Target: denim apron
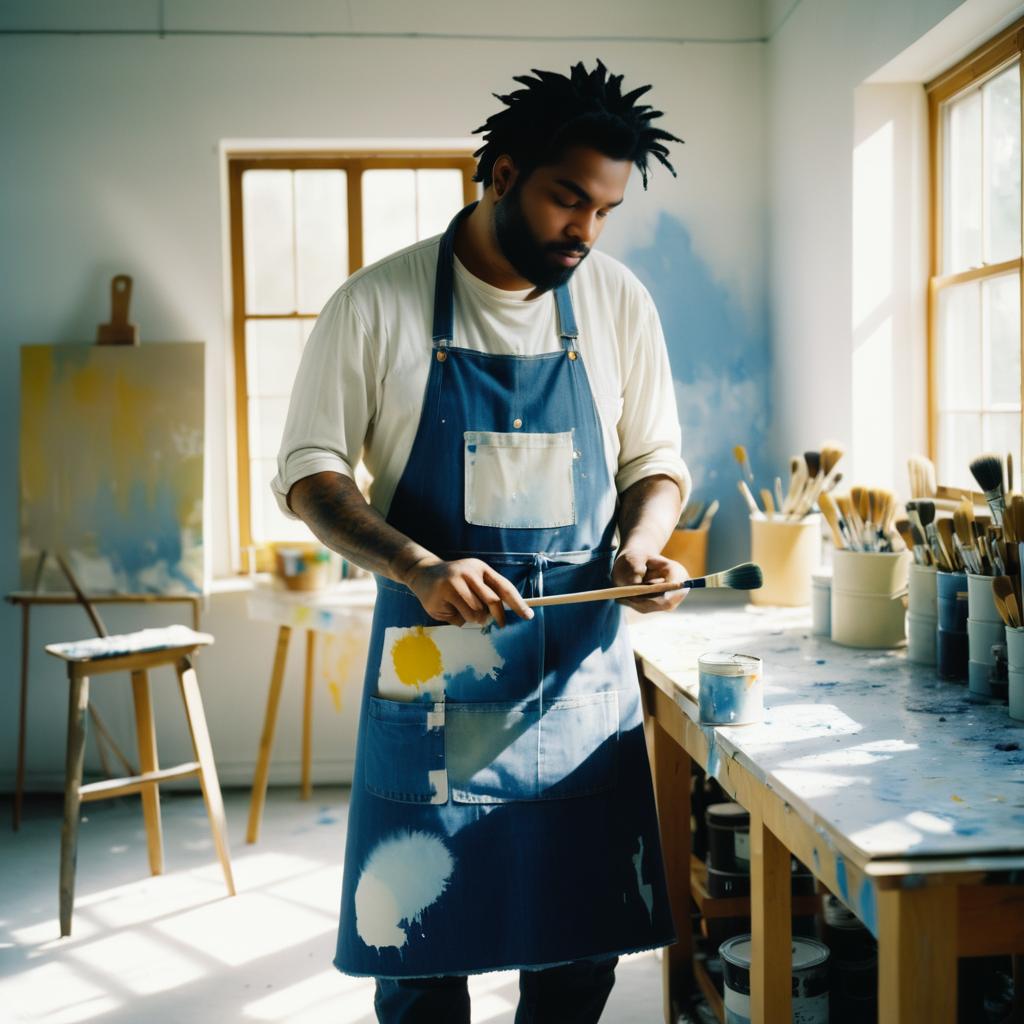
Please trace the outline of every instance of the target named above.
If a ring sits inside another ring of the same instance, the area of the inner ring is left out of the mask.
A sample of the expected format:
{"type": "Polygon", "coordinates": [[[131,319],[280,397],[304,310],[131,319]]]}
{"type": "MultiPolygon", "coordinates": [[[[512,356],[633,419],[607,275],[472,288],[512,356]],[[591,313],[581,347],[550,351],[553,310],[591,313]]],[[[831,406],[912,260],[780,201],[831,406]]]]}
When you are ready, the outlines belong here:
{"type": "MultiPolygon", "coordinates": [[[[430,618],[408,588],[378,576],[349,815],[336,966],[347,974],[395,978],[463,974],[499,969],[543,967],[662,946],[674,942],[633,656],[620,606],[610,601],[538,608],[529,622],[510,612],[506,628],[441,625],[430,618]]],[[[439,244],[431,362],[417,434],[387,521],[442,558],[479,557],[508,578],[526,598],[609,586],[615,527],[616,493],[585,368],[576,345],[577,330],[568,287],[555,290],[561,348],[529,357],[497,355],[453,345],[453,243],[456,227],[472,206],[456,216],[439,244]]]]}

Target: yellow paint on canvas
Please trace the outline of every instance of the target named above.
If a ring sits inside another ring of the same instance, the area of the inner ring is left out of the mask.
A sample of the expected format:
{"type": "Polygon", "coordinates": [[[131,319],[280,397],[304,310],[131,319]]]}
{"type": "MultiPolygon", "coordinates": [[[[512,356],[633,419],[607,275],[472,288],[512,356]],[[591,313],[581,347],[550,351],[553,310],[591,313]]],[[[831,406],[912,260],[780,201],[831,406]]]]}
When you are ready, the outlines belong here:
{"type": "Polygon", "coordinates": [[[391,654],[397,677],[405,686],[416,686],[442,674],[443,666],[440,651],[431,637],[425,634],[423,627],[418,627],[412,632],[402,637],[392,646],[391,654]]]}

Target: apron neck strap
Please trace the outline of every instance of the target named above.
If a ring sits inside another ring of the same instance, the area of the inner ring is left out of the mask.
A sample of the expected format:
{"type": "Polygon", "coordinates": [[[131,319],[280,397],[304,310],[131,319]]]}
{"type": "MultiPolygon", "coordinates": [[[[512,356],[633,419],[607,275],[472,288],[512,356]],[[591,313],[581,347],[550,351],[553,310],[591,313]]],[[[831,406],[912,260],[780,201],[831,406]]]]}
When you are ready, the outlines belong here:
{"type": "MultiPolygon", "coordinates": [[[[435,284],[432,337],[433,342],[442,347],[453,340],[454,312],[453,285],[454,239],[459,223],[474,210],[478,203],[474,202],[457,213],[442,236],[439,248],[435,284]]],[[[578,330],[568,286],[563,284],[554,289],[560,336],[563,347],[567,350],[575,349],[578,330]]]]}

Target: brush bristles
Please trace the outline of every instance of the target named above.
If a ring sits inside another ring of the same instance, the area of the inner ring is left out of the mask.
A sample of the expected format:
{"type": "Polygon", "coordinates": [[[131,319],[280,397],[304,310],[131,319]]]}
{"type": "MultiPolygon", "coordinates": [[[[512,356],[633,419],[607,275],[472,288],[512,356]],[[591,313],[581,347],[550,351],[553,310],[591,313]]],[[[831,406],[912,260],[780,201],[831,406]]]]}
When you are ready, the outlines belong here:
{"type": "Polygon", "coordinates": [[[760,589],[763,585],[763,572],[760,566],[754,563],[744,563],[717,574],[713,577],[709,578],[708,583],[715,581],[713,585],[738,590],[753,590],[760,589]]]}
{"type": "Polygon", "coordinates": [[[926,527],[935,521],[935,505],[933,501],[917,500],[915,503],[917,513],[921,521],[922,525],[926,527]]]}
{"type": "Polygon", "coordinates": [[[987,454],[976,457],[970,464],[970,470],[983,492],[1003,489],[1003,468],[1001,459],[998,455],[987,454]]]}

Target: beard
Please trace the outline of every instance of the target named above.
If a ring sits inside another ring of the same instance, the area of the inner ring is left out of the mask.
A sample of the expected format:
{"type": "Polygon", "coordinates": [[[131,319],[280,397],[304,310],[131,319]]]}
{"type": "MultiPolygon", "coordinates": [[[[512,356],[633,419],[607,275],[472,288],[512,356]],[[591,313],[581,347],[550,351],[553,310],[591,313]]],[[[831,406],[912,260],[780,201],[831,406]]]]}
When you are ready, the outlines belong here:
{"type": "Polygon", "coordinates": [[[497,243],[503,255],[518,273],[533,284],[538,291],[543,292],[561,286],[567,282],[589,252],[587,247],[581,244],[564,243],[544,244],[537,239],[526,219],[521,206],[518,182],[495,207],[494,224],[497,243]],[[566,267],[555,262],[558,253],[572,253],[581,255],[580,262],[574,266],[566,267]]]}

